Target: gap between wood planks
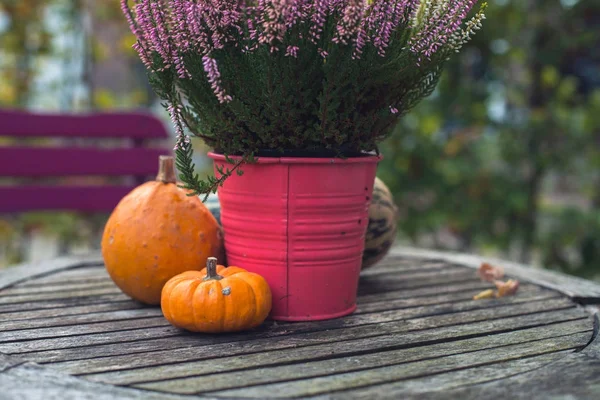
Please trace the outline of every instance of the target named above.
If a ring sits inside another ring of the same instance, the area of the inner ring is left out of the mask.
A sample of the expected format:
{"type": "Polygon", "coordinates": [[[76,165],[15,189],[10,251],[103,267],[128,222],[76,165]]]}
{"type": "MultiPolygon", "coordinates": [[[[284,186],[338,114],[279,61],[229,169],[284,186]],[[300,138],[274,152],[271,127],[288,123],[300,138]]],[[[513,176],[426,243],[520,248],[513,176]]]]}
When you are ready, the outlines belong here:
{"type": "Polygon", "coordinates": [[[380,346],[392,347],[405,345],[410,338],[411,345],[426,340],[445,340],[451,337],[465,337],[471,335],[484,335],[578,319],[589,317],[577,309],[563,310],[542,312],[516,316],[512,315],[490,319],[484,318],[464,318],[458,322],[455,316],[437,316],[355,327],[341,330],[314,332],[310,335],[296,335],[252,340],[233,343],[228,342],[168,350],[159,350],[149,353],[107,357],[102,356],[90,359],[54,363],[52,366],[75,374],[90,374],[102,372],[117,371],[116,377],[123,377],[123,370],[166,365],[169,371],[176,371],[172,364],[178,364],[186,371],[191,362],[217,358],[222,362],[222,354],[226,353],[232,356],[278,350],[279,357],[290,357],[292,350],[311,347],[300,352],[315,350],[317,346],[329,355],[335,347],[343,351],[350,345],[356,351],[360,345],[367,348],[375,341],[380,346]]]}
{"type": "MultiPolygon", "coordinates": [[[[412,274],[413,277],[417,277],[420,279],[427,278],[428,274],[426,273],[415,273],[417,274],[412,274]]],[[[384,271],[386,272],[368,274],[365,276],[384,275],[394,273],[391,271],[384,271]]],[[[383,302],[386,300],[381,300],[381,297],[378,297],[371,295],[373,300],[372,303],[376,304],[378,302],[383,302]]],[[[407,272],[406,277],[410,277],[412,273],[408,273],[407,272]]],[[[458,274],[460,276],[460,272],[456,269],[455,269],[458,274]]],[[[430,286],[428,285],[424,288],[429,288],[430,286]]],[[[396,289],[391,289],[394,290],[398,290],[398,288],[394,288],[396,289]]],[[[429,274],[429,276],[433,275],[434,274],[429,274]]],[[[368,297],[370,295],[368,295],[364,297],[368,297]]],[[[41,302],[45,300],[39,300],[41,302]]],[[[548,325],[544,325],[542,326],[546,326],[548,325]]]]}
{"type": "MultiPolygon", "coordinates": [[[[482,310],[485,317],[489,314],[487,310],[491,308],[503,307],[508,309],[504,313],[509,312],[516,305],[523,303],[532,304],[554,300],[554,304],[569,307],[570,303],[556,298],[554,293],[539,293],[534,291],[524,296],[511,298],[502,302],[486,302],[470,300],[466,301],[424,306],[420,305],[390,309],[391,303],[378,303],[379,307],[370,309],[368,313],[358,312],[345,318],[317,323],[310,322],[306,323],[280,324],[275,328],[266,325],[252,334],[244,333],[235,335],[217,336],[212,340],[232,341],[237,340],[250,340],[262,337],[269,337],[286,333],[306,333],[331,329],[336,329],[408,319],[418,317],[428,317],[436,315],[453,314],[475,310],[482,310]]],[[[160,316],[151,318],[141,318],[137,320],[129,321],[125,320],[119,324],[105,323],[101,322],[86,324],[75,324],[71,331],[66,326],[62,328],[62,337],[89,335],[100,333],[104,334],[112,332],[132,331],[123,327],[133,324],[141,325],[139,329],[147,330],[153,324],[158,327],[164,326],[170,328],[170,324],[160,316]],[[105,327],[112,328],[106,331],[105,327]]],[[[34,329],[18,330],[0,341],[0,350],[10,354],[10,343],[16,342],[19,347],[26,346],[26,341],[36,341],[54,339],[60,331],[61,327],[53,328],[44,327],[34,329]]],[[[172,327],[173,337],[184,333],[172,327]]],[[[188,335],[192,340],[196,340],[194,335],[188,335]]],[[[501,309],[500,316],[504,314],[501,309]]]]}
{"type": "Polygon", "coordinates": [[[209,393],[238,388],[246,388],[268,384],[296,381],[312,378],[331,376],[349,372],[369,371],[392,366],[439,359],[455,355],[473,353],[483,350],[496,350],[518,345],[532,344],[536,348],[540,348],[539,343],[555,339],[566,338],[571,339],[585,337],[589,334],[589,327],[582,323],[562,323],[554,326],[528,329],[495,335],[491,338],[479,337],[429,345],[426,349],[413,347],[396,350],[351,355],[341,358],[332,358],[297,364],[266,366],[259,369],[252,368],[240,369],[214,373],[205,373],[200,369],[189,377],[159,380],[149,379],[145,382],[139,382],[130,386],[181,394],[192,394],[209,393]]]}
{"type": "MultiPolygon", "coordinates": [[[[315,400],[360,399],[401,399],[406,400],[413,399],[420,400],[424,397],[430,398],[432,392],[442,395],[440,399],[444,400],[452,397],[444,393],[451,389],[481,384],[495,380],[502,380],[521,373],[525,373],[542,368],[572,353],[572,350],[565,350],[547,354],[525,357],[516,360],[502,361],[485,365],[479,365],[452,371],[448,371],[433,375],[429,375],[359,388],[354,388],[349,391],[342,390],[324,395],[318,395],[310,398],[315,400]]],[[[458,396],[453,398],[465,399],[465,397],[458,396]]],[[[475,399],[481,399],[478,395],[475,399]]]]}
{"type": "MultiPolygon", "coordinates": [[[[446,327],[415,332],[400,332],[386,336],[363,338],[300,347],[284,347],[269,349],[265,351],[249,353],[240,351],[230,355],[218,357],[207,355],[201,360],[186,359],[170,363],[156,363],[152,367],[142,363],[133,368],[132,364],[107,369],[106,366],[89,366],[87,372],[98,371],[94,373],[83,373],[83,365],[78,367],[81,373],[77,373],[77,368],[70,368],[66,370],[77,375],[82,375],[91,380],[114,384],[126,385],[153,380],[161,380],[187,377],[193,375],[218,373],[269,367],[281,367],[304,363],[359,356],[401,350],[420,352],[426,352],[429,347],[439,344],[479,338],[484,341],[491,340],[491,335],[515,332],[521,332],[525,329],[540,327],[552,328],[553,323],[564,323],[569,321],[564,319],[526,324],[515,319],[510,328],[499,329],[488,323],[473,324],[463,333],[458,333],[450,327],[446,327]]],[[[74,363],[66,363],[62,364],[77,367],[74,363]]],[[[586,341],[581,340],[577,345],[582,346],[586,341]]]]}
{"type": "MultiPolygon", "coordinates": [[[[115,309],[105,310],[110,304],[89,305],[81,312],[73,314],[69,313],[58,316],[49,316],[44,313],[40,317],[30,318],[12,318],[4,322],[0,322],[0,332],[19,330],[70,326],[106,322],[115,322],[123,320],[162,316],[161,308],[146,306],[133,301],[129,302],[117,303],[115,309]],[[93,311],[95,306],[102,306],[100,311],[93,311]]],[[[521,288],[527,294],[507,301],[496,301],[492,300],[473,302],[471,293],[456,293],[429,297],[422,299],[401,299],[367,303],[359,306],[353,315],[358,315],[383,311],[404,309],[416,307],[430,306],[432,314],[440,308],[456,303],[468,302],[475,308],[480,308],[484,305],[488,308],[493,308],[508,304],[556,298],[561,297],[557,293],[542,290],[532,285],[525,285],[521,288]]],[[[40,311],[35,311],[33,315],[38,315],[40,311]]],[[[292,325],[287,322],[280,325],[292,325]]],[[[276,324],[271,321],[266,324],[276,324]]]]}
{"type": "Polygon", "coordinates": [[[486,349],[469,353],[459,354],[406,364],[374,368],[363,371],[343,373],[332,376],[319,377],[302,380],[271,384],[241,389],[225,390],[206,393],[218,396],[253,398],[265,398],[271,393],[280,393],[279,397],[288,398],[302,398],[322,394],[330,395],[336,392],[347,394],[358,388],[374,388],[378,391],[380,385],[388,383],[398,383],[409,378],[414,379],[433,376],[443,373],[472,369],[474,375],[479,372],[473,369],[488,366],[501,362],[554,353],[565,350],[572,350],[578,347],[569,340],[583,335],[577,334],[569,338],[559,338],[547,339],[539,341],[539,345],[542,349],[534,348],[529,350],[530,343],[511,345],[495,349],[486,349]]]}

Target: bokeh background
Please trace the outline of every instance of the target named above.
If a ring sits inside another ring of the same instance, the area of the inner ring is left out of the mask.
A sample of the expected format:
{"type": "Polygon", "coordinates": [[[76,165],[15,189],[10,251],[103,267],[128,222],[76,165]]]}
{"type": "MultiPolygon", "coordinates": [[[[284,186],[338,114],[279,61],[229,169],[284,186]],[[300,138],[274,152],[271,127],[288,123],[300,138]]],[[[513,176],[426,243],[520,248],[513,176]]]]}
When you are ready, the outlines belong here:
{"type": "MultiPolygon", "coordinates": [[[[437,90],[399,123],[393,135],[380,148],[385,158],[377,172],[393,192],[399,211],[399,244],[494,255],[600,281],[600,2],[596,0],[488,0],[487,21],[471,43],[449,62],[437,90]]],[[[127,28],[117,0],[0,0],[0,107],[65,112],[145,108],[158,115],[171,130],[165,111],[147,84],[144,68],[131,48],[134,39],[127,28]]],[[[37,212],[0,216],[0,267],[98,248],[101,232],[108,215],[37,212]]],[[[197,142],[197,165],[204,174],[212,170],[197,142]]],[[[0,145],[10,145],[9,139],[0,138],[0,145]]],[[[11,185],[10,178],[0,184],[11,185]]]]}

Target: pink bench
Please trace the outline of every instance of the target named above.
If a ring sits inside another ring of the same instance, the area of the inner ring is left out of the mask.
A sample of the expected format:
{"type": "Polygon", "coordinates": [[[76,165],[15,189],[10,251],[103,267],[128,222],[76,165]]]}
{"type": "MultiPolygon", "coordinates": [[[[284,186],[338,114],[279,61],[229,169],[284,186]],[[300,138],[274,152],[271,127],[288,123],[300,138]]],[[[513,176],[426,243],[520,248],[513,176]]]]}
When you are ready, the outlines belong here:
{"type": "Polygon", "coordinates": [[[149,141],[168,139],[168,133],[160,120],[148,114],[138,113],[114,113],[79,115],[63,115],[41,114],[10,110],[0,110],[0,141],[7,137],[20,139],[9,145],[0,143],[0,209],[0,213],[20,212],[34,210],[68,210],[90,212],[110,212],[122,197],[128,193],[132,188],[156,174],[159,155],[171,153],[168,147],[148,147],[149,141]],[[65,184],[65,177],[103,177],[107,178],[130,177],[129,182],[94,185],[86,183],[65,184]],[[22,143],[25,138],[64,138],[69,144],[47,147],[22,143]],[[101,147],[97,144],[84,146],[79,144],[85,139],[101,139],[119,142],[119,147],[101,147]],[[5,183],[6,178],[14,178],[5,183]]]}

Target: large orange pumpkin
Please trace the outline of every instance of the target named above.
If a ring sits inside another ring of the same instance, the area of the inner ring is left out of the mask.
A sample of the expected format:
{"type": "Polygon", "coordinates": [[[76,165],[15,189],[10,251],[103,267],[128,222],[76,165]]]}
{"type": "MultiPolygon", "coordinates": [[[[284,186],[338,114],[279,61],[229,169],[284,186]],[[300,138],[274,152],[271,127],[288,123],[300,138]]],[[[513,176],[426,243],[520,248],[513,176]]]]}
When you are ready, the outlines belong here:
{"type": "Polygon", "coordinates": [[[217,259],[212,257],[207,260],[207,269],[200,271],[188,271],[174,277],[167,282],[162,291],[161,307],[163,314],[168,321],[176,327],[196,332],[212,333],[225,332],[232,332],[255,328],[265,320],[271,310],[272,302],[272,295],[268,284],[262,276],[234,266],[226,267],[217,264],[217,259]]]}
{"type": "Polygon", "coordinates": [[[147,182],[134,189],[119,202],[106,224],[101,244],[102,252],[107,271],[114,282],[122,291],[134,299],[147,304],[159,305],[162,287],[172,277],[187,270],[203,268],[209,255],[222,254],[223,249],[221,228],[213,216],[197,196],[188,196],[187,192],[177,187],[173,159],[172,157],[160,156],[159,172],[155,181],[147,182]]]}

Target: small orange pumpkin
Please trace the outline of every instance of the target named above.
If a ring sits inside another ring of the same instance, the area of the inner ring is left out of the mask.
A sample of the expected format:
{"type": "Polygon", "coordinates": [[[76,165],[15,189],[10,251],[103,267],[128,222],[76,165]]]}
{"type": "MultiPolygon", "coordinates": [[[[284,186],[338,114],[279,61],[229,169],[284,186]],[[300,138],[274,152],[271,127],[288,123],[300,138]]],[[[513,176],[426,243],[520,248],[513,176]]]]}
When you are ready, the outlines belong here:
{"type": "Polygon", "coordinates": [[[217,264],[217,258],[211,257],[207,259],[207,268],[201,271],[188,271],[175,276],[166,283],[162,291],[161,306],[164,317],[174,326],[191,331],[209,333],[232,332],[255,328],[264,322],[271,309],[272,303],[271,291],[267,282],[262,276],[234,266],[226,267],[217,264]]]}
{"type": "Polygon", "coordinates": [[[147,304],[156,305],[160,303],[162,286],[172,277],[187,270],[194,269],[199,270],[203,268],[209,255],[223,254],[222,232],[219,224],[207,208],[197,196],[187,196],[188,192],[177,187],[173,156],[161,156],[159,160],[159,170],[156,180],[145,183],[135,188],[120,201],[109,218],[105,227],[101,245],[103,257],[107,271],[114,282],[123,292],[134,299],[147,304]]]}

